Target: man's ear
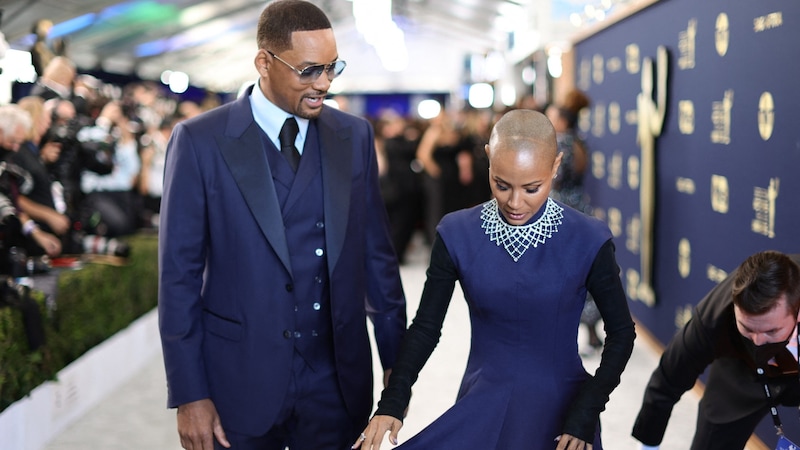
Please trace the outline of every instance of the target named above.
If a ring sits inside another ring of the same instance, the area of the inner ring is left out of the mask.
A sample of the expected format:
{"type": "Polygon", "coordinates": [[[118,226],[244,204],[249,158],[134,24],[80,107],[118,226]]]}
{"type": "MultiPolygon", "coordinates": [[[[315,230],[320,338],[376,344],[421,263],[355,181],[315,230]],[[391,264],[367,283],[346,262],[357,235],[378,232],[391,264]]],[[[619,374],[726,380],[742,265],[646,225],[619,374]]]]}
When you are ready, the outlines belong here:
{"type": "Polygon", "coordinates": [[[258,72],[261,77],[266,77],[268,73],[268,67],[271,62],[271,58],[269,54],[263,49],[259,49],[256,55],[254,60],[254,64],[258,72]]]}

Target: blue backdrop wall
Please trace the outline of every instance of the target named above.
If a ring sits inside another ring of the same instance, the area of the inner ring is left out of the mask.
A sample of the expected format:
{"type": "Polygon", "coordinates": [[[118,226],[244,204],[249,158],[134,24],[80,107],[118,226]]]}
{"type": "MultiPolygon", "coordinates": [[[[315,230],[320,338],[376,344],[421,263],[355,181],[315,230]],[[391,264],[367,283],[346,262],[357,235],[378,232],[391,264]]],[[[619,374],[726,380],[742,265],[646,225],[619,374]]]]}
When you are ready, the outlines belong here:
{"type": "MultiPolygon", "coordinates": [[[[576,43],[576,84],[592,98],[592,105],[579,120],[591,154],[591,169],[586,186],[597,214],[607,221],[615,235],[617,252],[633,315],[663,344],[691,317],[691,306],[750,254],[767,248],[792,253],[800,252],[800,60],[797,55],[800,38],[800,3],[782,0],[661,0],[576,43]],[[652,272],[641,257],[652,249],[652,272]],[[667,61],[658,61],[659,47],[666,51],[667,61]],[[648,170],[648,153],[655,157],[652,172],[648,170]],[[647,219],[649,207],[653,207],[651,228],[647,219]]],[[[784,422],[792,428],[794,441],[800,439],[797,410],[780,411],[784,422]]],[[[774,449],[775,435],[768,418],[759,428],[758,436],[774,449]]]]}

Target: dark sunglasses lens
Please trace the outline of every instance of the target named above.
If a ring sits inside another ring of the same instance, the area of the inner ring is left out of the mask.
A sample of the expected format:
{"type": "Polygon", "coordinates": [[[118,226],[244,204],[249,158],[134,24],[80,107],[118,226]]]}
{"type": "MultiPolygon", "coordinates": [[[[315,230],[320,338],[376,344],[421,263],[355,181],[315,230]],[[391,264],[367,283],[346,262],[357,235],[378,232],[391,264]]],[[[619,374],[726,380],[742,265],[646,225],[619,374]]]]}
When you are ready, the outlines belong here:
{"type": "Polygon", "coordinates": [[[325,69],[325,65],[313,65],[305,68],[300,75],[301,82],[308,83],[312,83],[322,74],[325,69]]]}

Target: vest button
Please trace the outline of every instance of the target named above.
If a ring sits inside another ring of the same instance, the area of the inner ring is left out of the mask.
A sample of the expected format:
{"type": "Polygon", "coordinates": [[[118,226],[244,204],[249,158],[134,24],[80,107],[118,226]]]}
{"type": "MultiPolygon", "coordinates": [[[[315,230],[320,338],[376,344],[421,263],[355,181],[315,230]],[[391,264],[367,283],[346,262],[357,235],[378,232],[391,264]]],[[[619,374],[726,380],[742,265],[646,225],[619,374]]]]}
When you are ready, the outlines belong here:
{"type": "Polygon", "coordinates": [[[322,229],[320,228],[324,228],[324,222],[320,221],[319,221],[315,223],[316,227],[322,229]]]}
{"type": "Polygon", "coordinates": [[[286,329],[283,333],[283,337],[287,339],[291,338],[292,334],[291,331],[287,330],[286,329]]]}
{"type": "Polygon", "coordinates": [[[319,257],[323,256],[324,252],[323,253],[323,249],[319,248],[318,247],[315,251],[315,255],[319,257]]]}
{"type": "Polygon", "coordinates": [[[290,283],[285,285],[285,288],[287,292],[292,292],[293,290],[293,284],[290,283]]]}
{"type": "Polygon", "coordinates": [[[317,311],[318,311],[322,308],[321,307],[320,303],[316,302],[313,305],[313,309],[317,311]]]}

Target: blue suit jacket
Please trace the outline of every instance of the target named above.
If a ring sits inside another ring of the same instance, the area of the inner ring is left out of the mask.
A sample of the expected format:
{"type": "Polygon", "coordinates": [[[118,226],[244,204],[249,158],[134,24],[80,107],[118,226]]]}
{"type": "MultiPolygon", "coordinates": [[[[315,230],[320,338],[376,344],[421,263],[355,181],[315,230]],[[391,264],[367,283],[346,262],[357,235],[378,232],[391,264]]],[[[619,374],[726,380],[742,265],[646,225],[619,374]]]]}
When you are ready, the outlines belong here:
{"type": "MultiPolygon", "coordinates": [[[[253,118],[248,94],[237,100],[179,124],[173,131],[167,154],[159,236],[159,320],[169,393],[169,408],[204,398],[212,398],[227,430],[260,436],[272,425],[281,407],[290,377],[293,341],[284,335],[294,324],[290,252],[267,158],[261,132],[253,118]]],[[[405,301],[395,255],[390,244],[386,214],[379,192],[373,130],[366,120],[326,107],[316,121],[320,137],[326,242],[329,274],[334,356],[341,391],[353,421],[366,421],[372,409],[372,360],[366,324],[368,314],[374,323],[379,354],[384,368],[392,367],[406,323],[405,301]]]]}

